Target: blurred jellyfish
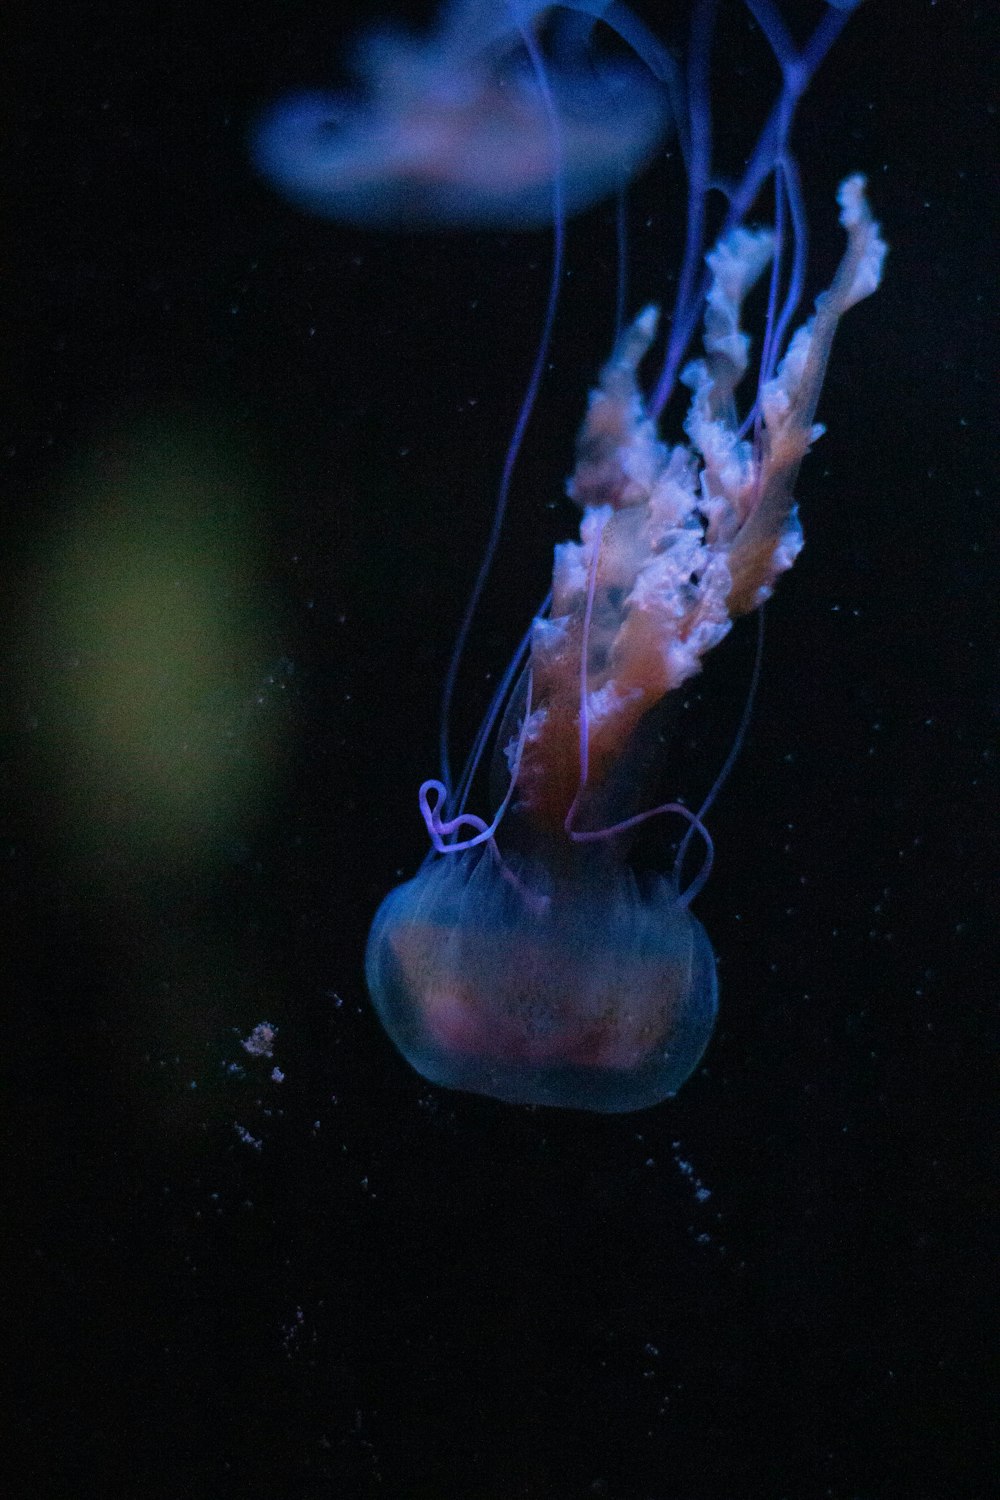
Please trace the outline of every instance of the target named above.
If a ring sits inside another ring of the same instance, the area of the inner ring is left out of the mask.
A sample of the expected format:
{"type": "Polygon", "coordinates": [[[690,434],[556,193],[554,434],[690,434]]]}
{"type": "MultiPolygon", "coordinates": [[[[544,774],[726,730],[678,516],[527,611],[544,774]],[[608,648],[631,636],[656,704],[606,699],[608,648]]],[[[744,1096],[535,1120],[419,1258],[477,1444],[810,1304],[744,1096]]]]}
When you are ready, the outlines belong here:
{"type": "Polygon", "coordinates": [[[555,7],[540,0],[454,0],[427,36],[382,28],[359,39],[352,60],[359,86],[336,94],[305,94],[286,99],[265,115],[255,131],[254,154],[258,169],[300,207],[333,219],[375,228],[485,227],[528,230],[551,222],[557,181],[565,214],[574,214],[620,189],[652,158],[669,119],[669,83],[677,83],[670,55],[623,4],[581,0],[555,7]],[[594,46],[594,20],[599,17],[632,49],[631,54],[613,55],[594,46]],[[538,28],[547,28],[545,76],[531,64],[538,28]]]}

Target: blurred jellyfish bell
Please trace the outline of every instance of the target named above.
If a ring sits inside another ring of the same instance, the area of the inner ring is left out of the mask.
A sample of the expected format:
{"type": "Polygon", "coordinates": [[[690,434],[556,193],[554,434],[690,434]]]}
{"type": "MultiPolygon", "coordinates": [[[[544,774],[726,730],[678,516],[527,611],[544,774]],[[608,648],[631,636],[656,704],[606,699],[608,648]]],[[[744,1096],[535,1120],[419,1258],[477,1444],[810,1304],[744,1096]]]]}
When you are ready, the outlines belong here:
{"type": "Polygon", "coordinates": [[[357,86],[339,93],[294,95],[271,108],[258,124],[253,141],[259,171],[300,207],[332,219],[377,229],[470,228],[534,229],[552,222],[558,177],[564,214],[578,213],[623,187],[653,156],[669,122],[673,61],[663,47],[619,0],[566,0],[555,6],[536,0],[453,0],[427,35],[381,28],[358,39],[352,60],[357,86]],[[628,46],[614,52],[595,43],[595,21],[600,20],[628,46]]]}

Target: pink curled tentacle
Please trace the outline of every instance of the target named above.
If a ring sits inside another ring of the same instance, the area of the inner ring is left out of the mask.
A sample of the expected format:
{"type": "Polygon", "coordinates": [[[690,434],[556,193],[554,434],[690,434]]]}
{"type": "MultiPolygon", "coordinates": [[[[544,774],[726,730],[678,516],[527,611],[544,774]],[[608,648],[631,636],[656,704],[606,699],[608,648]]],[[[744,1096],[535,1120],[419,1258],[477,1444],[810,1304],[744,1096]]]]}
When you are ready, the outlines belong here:
{"type": "Polygon", "coordinates": [[[477,815],[463,812],[450,819],[441,818],[441,809],[448,799],[448,790],[439,778],[429,778],[422,783],[418,792],[418,804],[433,847],[439,854],[457,854],[489,842],[495,848],[495,834],[512,799],[531,712],[532,680],[529,671],[524,713],[511,765],[507,790],[491,822],[487,822],[477,815]],[[448,842],[450,836],[470,827],[477,830],[472,837],[448,842]],[[434,793],[433,804],[430,793],[434,793]]]}

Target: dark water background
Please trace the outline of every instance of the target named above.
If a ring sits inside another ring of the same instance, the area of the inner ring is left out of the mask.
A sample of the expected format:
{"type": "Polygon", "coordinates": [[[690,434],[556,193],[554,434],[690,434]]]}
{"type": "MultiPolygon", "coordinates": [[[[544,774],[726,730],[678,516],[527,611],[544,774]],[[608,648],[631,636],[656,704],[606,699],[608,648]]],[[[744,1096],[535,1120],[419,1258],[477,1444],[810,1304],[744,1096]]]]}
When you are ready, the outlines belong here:
{"type": "MultiPolygon", "coordinates": [[[[892,252],[883,289],[844,322],[819,413],[829,427],[800,480],[807,548],[768,609],[764,678],[751,736],[713,821],[718,867],[697,908],[720,958],[721,1021],[704,1063],[674,1103],[619,1119],[528,1111],[428,1087],[398,1059],[367,1006],[360,964],[368,921],[382,896],[423,854],[414,788],[434,764],[438,691],[539,326],[548,267],[545,236],[379,237],[301,218],[252,177],[244,143],[253,110],[285,88],[326,82],[364,6],[85,4],[55,14],[16,4],[5,12],[2,331],[5,632],[2,877],[4,1046],[7,1493],[22,1496],[379,1497],[395,1500],[644,1500],[987,1497],[993,1183],[988,1082],[996,1041],[995,887],[996,463],[987,422],[994,367],[988,6],[869,1],[812,87],[796,132],[813,226],[814,291],[840,253],[831,194],[848,170],[864,170],[892,252]],[[277,1028],[273,1058],[251,1057],[239,1042],[262,1020],[277,1028]]],[[[488,604],[472,642],[457,722],[466,734],[545,585],[551,547],[573,524],[561,492],[585,392],[611,337],[613,213],[602,208],[573,229],[563,313],[488,604]]],[[[719,648],[679,734],[671,792],[708,785],[738,716],[752,656],[752,628],[719,648]]],[[[680,238],[675,176],[655,172],[636,190],[634,302],[657,295],[680,238]]],[[[723,151],[738,152],[740,112],[760,111],[767,93],[738,20],[721,55],[733,87],[718,100],[723,151]]]]}

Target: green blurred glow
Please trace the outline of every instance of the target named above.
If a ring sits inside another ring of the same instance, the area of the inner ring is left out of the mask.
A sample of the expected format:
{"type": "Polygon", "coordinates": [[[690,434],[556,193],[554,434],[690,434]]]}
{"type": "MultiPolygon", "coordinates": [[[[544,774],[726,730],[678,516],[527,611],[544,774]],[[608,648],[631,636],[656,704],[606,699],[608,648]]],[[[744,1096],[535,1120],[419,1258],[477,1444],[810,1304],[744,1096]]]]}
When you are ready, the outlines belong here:
{"type": "Polygon", "coordinates": [[[277,699],[282,687],[269,665],[270,620],[260,600],[266,568],[263,494],[251,454],[225,425],[182,421],[145,422],[87,453],[69,484],[67,502],[47,560],[47,601],[43,616],[43,711],[63,813],[84,845],[124,839],[129,854],[183,855],[209,861],[246,832],[266,808],[285,719],[277,699]]]}

